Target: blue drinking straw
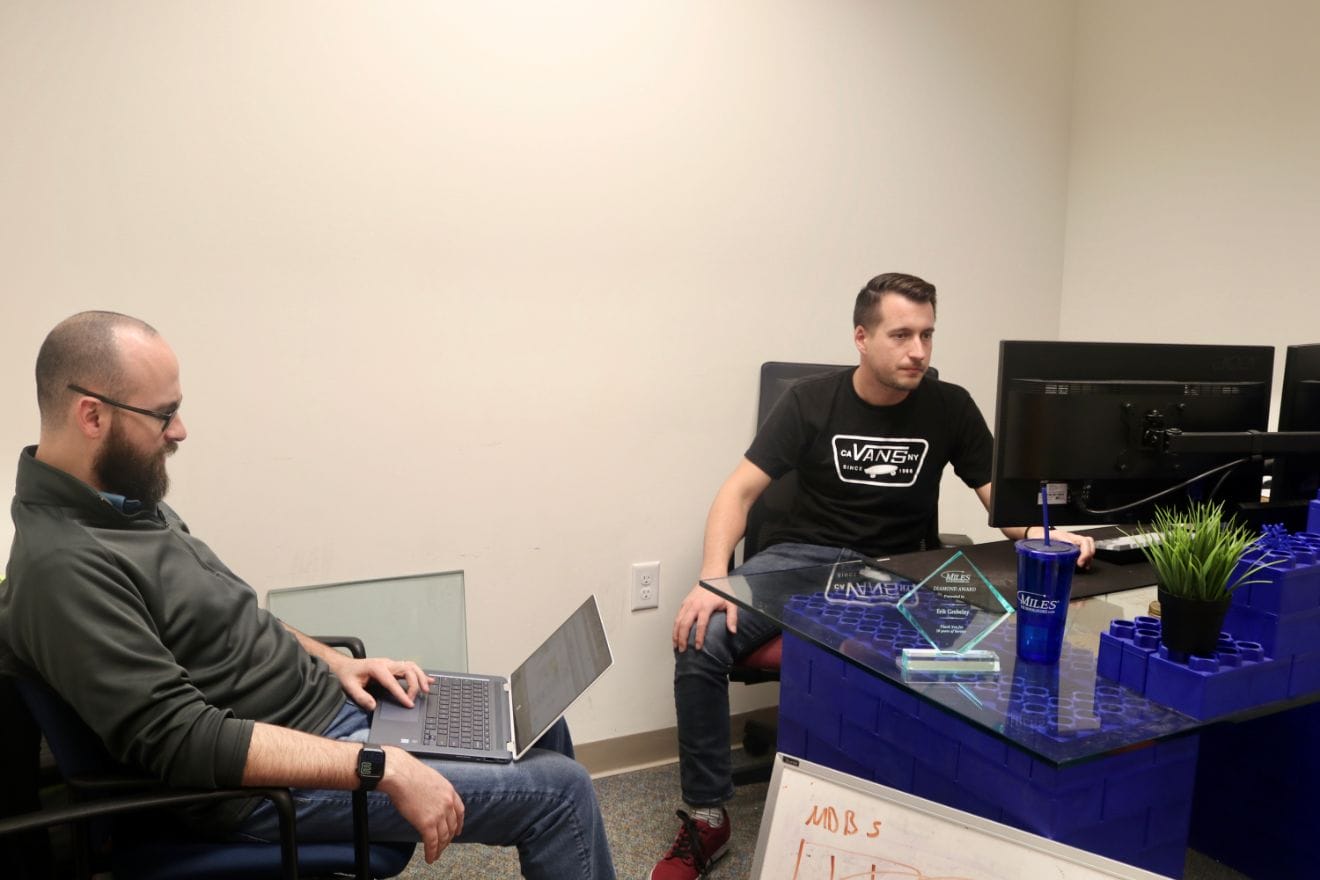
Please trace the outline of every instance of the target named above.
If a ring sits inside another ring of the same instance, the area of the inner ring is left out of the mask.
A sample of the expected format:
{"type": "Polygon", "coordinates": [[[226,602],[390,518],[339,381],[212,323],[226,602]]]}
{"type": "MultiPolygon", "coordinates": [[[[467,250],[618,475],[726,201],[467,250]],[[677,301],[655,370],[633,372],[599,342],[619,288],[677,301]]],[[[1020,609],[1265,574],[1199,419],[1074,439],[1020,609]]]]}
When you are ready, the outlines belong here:
{"type": "Polygon", "coordinates": [[[1050,544],[1049,533],[1048,505],[1047,502],[1047,483],[1041,482],[1041,499],[1042,515],[1044,531],[1044,541],[1046,545],[1050,544]]]}

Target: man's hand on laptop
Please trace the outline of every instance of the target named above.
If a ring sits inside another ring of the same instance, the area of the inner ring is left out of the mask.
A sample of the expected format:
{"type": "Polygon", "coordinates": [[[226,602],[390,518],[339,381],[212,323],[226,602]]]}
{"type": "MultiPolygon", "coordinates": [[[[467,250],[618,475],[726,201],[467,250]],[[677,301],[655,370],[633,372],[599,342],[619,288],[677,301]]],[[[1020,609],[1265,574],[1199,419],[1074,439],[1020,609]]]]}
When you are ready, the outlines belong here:
{"type": "Polygon", "coordinates": [[[433,863],[454,838],[462,831],[465,809],[462,800],[451,784],[443,775],[406,752],[394,747],[387,747],[386,770],[378,788],[387,793],[396,809],[420,834],[426,862],[433,863]]]}
{"type": "Polygon", "coordinates": [[[399,661],[381,657],[363,659],[347,658],[334,665],[333,671],[339,680],[346,695],[367,711],[376,709],[376,700],[367,690],[367,684],[374,683],[394,697],[402,705],[412,707],[414,697],[420,692],[429,688],[431,681],[418,664],[411,661],[399,661]]]}

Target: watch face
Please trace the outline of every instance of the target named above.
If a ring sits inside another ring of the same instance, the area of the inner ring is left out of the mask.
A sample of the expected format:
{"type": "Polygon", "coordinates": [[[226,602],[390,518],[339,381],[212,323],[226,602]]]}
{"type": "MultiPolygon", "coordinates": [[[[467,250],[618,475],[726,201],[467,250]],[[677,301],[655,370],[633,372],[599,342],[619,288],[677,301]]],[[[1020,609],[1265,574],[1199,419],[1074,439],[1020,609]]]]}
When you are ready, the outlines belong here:
{"type": "Polygon", "coordinates": [[[383,776],[385,761],[384,749],[365,747],[359,751],[357,773],[360,779],[368,780],[373,783],[383,776]]]}

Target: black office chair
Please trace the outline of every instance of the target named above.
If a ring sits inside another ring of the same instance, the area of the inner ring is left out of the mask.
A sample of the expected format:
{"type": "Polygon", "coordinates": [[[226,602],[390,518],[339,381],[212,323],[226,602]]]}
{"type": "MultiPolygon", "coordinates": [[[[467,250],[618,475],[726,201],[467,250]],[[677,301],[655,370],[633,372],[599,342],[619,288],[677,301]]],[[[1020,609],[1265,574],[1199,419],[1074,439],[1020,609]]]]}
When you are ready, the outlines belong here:
{"type": "MultiPolygon", "coordinates": [[[[742,560],[746,561],[762,549],[768,527],[788,516],[798,491],[798,475],[791,471],[771,482],[749,511],[744,534],[742,560]]],[[[836,365],[771,361],[761,365],[757,423],[758,429],[765,421],[774,405],[793,384],[804,379],[837,371],[852,369],[854,365],[836,365]]],[[[745,756],[766,759],[736,767],[733,774],[735,785],[768,780],[773,762],[768,758],[776,746],[777,732],[773,726],[751,719],[746,722],[742,743],[745,756]]],[[[779,680],[783,637],[777,636],[736,662],[730,672],[730,680],[749,685],[779,680]]],[[[923,549],[969,545],[973,542],[967,535],[939,533],[937,512],[932,515],[923,549]]],[[[938,378],[938,373],[932,366],[926,373],[933,379],[938,378]]]]}
{"type": "MultiPolygon", "coordinates": [[[[35,828],[68,823],[74,827],[74,872],[81,879],[107,866],[116,876],[138,880],[205,880],[209,878],[291,878],[354,873],[359,879],[396,877],[410,861],[416,844],[392,842],[369,843],[365,794],[354,792],[353,841],[297,843],[293,802],[287,789],[227,789],[216,791],[191,791],[163,786],[121,766],[111,758],[96,735],[58,695],[37,678],[19,678],[16,683],[24,705],[45,735],[75,802],[68,807],[30,813],[0,822],[0,834],[30,831],[35,828]],[[281,844],[208,840],[176,826],[165,808],[199,802],[257,796],[271,798],[280,814],[281,844]],[[146,820],[91,821],[146,810],[156,811],[146,820]]],[[[366,656],[361,641],[353,637],[326,637],[324,643],[349,649],[356,657],[366,656]]]]}
{"type": "MultiPolygon", "coordinates": [[[[41,733],[23,703],[12,678],[0,678],[0,753],[5,782],[0,787],[0,821],[40,812],[43,807],[40,791],[58,783],[58,774],[50,757],[43,761],[41,733]]],[[[4,865],[14,880],[47,880],[52,876],[53,866],[52,846],[45,827],[39,825],[23,831],[15,831],[0,837],[0,865],[4,865]]]]}
{"type": "MultiPolygon", "coordinates": [[[[5,756],[5,773],[13,773],[17,784],[7,787],[7,807],[21,800],[23,810],[7,809],[0,821],[0,847],[8,875],[23,880],[47,880],[55,876],[64,876],[47,835],[48,829],[68,825],[73,829],[73,872],[79,880],[92,876],[94,858],[92,839],[108,840],[111,826],[107,823],[114,818],[200,803],[236,798],[264,797],[275,802],[282,841],[278,846],[280,872],[276,876],[295,880],[299,877],[296,853],[294,805],[287,789],[231,789],[211,791],[164,789],[138,777],[108,776],[86,780],[103,793],[88,800],[50,806],[42,805],[35,787],[38,779],[37,752],[24,734],[24,748],[5,756]]],[[[26,687],[12,679],[5,679],[2,686],[5,726],[40,733],[26,702],[26,687]]],[[[133,877],[145,876],[126,869],[122,876],[133,877]]],[[[88,729],[73,715],[81,730],[88,729]]]]}

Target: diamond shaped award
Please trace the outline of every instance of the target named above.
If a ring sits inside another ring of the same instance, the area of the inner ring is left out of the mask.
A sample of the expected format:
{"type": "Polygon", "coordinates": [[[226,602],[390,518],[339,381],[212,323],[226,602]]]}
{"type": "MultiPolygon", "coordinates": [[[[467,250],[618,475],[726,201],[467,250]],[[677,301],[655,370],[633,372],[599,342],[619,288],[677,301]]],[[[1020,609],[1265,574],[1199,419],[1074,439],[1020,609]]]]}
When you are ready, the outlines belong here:
{"type": "Polygon", "coordinates": [[[956,673],[995,674],[999,671],[998,653],[976,647],[1013,613],[1013,607],[964,553],[959,550],[896,601],[898,610],[927,643],[927,647],[904,648],[899,664],[905,676],[939,676],[956,673]]]}

